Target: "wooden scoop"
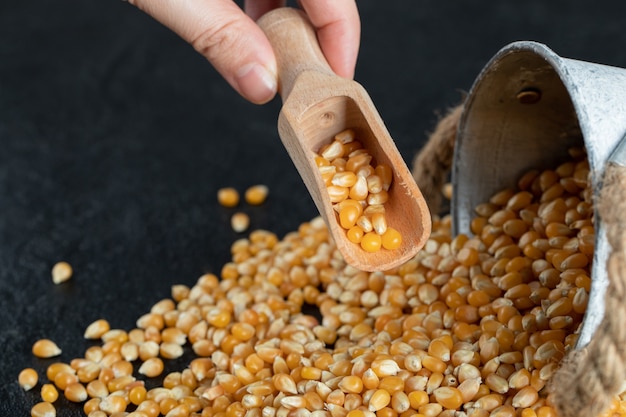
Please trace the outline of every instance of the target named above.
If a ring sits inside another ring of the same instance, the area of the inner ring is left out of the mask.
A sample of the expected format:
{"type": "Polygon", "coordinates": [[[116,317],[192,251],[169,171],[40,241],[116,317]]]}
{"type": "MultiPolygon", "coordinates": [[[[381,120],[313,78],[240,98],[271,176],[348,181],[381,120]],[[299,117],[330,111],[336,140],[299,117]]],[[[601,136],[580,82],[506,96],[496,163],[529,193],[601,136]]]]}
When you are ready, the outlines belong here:
{"type": "Polygon", "coordinates": [[[278,67],[278,90],[284,102],[278,120],[279,135],[323,218],[328,226],[337,246],[347,263],[356,268],[367,271],[385,271],[398,266],[410,259],[423,247],[431,231],[431,218],[425,201],[365,89],[357,82],[337,76],[331,69],[320,49],[313,26],[302,11],[289,8],[280,8],[267,13],[258,22],[270,41],[276,54],[278,67]],[[325,186],[315,162],[315,157],[323,145],[330,143],[335,135],[350,127],[377,164],[382,163],[389,165],[393,171],[393,181],[389,191],[389,199],[385,204],[387,224],[401,232],[403,241],[399,249],[392,250],[382,249],[374,253],[367,252],[347,239],[345,230],[339,225],[325,186]]]}

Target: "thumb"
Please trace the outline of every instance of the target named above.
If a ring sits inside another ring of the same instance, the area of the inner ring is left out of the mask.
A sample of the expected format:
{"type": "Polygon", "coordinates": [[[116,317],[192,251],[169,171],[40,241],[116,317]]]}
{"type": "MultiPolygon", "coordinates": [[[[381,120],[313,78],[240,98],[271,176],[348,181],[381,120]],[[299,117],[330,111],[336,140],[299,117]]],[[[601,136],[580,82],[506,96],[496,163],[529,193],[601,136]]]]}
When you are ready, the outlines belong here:
{"type": "Polygon", "coordinates": [[[276,62],[272,48],[262,30],[231,0],[128,0],[132,3],[175,32],[194,47],[198,52],[205,56],[230,85],[245,98],[253,103],[260,104],[270,101],[276,93],[277,87],[276,62]]]}

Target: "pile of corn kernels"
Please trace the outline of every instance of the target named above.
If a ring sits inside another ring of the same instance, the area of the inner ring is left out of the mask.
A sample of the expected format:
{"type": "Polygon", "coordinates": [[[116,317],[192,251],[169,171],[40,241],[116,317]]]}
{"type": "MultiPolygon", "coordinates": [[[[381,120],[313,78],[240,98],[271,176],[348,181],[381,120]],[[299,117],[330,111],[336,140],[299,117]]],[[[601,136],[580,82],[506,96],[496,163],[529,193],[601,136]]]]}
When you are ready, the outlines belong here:
{"type": "MultiPolygon", "coordinates": [[[[434,220],[431,239],[414,259],[392,271],[367,273],[348,266],[337,251],[322,220],[318,217],[281,239],[271,232],[258,230],[232,244],[232,259],[218,275],[204,274],[193,287],[173,285],[171,296],[157,303],[128,330],[111,329],[105,319],[88,326],[85,337],[102,339],[102,345],[90,347],[82,358],[49,366],[42,390],[44,401],[33,408],[33,416],[53,416],[54,391],[62,391],[69,400],[81,402],[89,417],[187,417],[556,417],[546,386],[565,354],[574,347],[590,293],[590,267],[594,246],[593,210],[587,180],[589,168],[583,152],[573,152],[573,160],[548,171],[530,172],[519,180],[519,190],[504,190],[476,208],[477,216],[472,223],[473,236],[451,236],[449,217],[434,220]],[[195,356],[186,369],[162,375],[164,362],[191,349],[195,356]],[[161,387],[147,389],[142,378],[163,377],[161,387]]],[[[601,417],[626,416],[626,401],[616,396],[611,406],[601,417]]]]}

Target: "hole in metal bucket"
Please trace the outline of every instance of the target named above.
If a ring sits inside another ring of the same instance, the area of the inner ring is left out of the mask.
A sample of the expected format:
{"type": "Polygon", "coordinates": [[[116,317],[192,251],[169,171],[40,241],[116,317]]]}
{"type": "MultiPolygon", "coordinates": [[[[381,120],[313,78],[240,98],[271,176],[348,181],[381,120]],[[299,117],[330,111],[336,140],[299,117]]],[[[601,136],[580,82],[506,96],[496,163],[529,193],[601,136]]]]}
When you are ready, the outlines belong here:
{"type": "Polygon", "coordinates": [[[521,104],[533,104],[538,102],[541,98],[541,91],[538,89],[530,87],[532,88],[526,88],[517,93],[516,97],[521,104]]]}

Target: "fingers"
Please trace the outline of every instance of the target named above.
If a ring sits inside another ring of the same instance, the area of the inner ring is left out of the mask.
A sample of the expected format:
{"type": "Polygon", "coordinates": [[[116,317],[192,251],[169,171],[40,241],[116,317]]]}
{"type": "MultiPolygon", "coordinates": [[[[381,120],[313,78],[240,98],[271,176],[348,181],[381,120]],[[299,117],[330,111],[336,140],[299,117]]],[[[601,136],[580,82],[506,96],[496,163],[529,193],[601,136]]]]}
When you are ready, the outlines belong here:
{"type": "MultiPolygon", "coordinates": [[[[277,89],[275,56],[269,42],[260,28],[232,0],[128,0],[171,29],[188,42],[199,52],[204,55],[233,88],[249,101],[259,104],[267,102],[273,98],[277,89]]],[[[258,0],[257,13],[271,6],[272,0],[258,0]]]]}
{"type": "Polygon", "coordinates": [[[353,79],[360,42],[360,23],[358,11],[355,0],[300,0],[301,5],[307,14],[312,23],[316,27],[318,39],[322,50],[331,67],[338,75],[353,79]]]}
{"type": "MultiPolygon", "coordinates": [[[[276,59],[272,47],[262,31],[253,21],[270,10],[284,5],[286,0],[245,0],[245,5],[248,16],[231,0],[127,0],[138,7],[174,31],[208,59],[229,84],[245,98],[254,103],[265,103],[273,98],[277,89],[276,59]]],[[[355,0],[299,0],[316,29],[321,48],[332,69],[339,75],[349,78],[353,78],[360,41],[360,23],[355,0]]]]}

